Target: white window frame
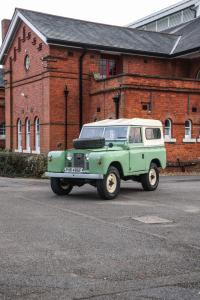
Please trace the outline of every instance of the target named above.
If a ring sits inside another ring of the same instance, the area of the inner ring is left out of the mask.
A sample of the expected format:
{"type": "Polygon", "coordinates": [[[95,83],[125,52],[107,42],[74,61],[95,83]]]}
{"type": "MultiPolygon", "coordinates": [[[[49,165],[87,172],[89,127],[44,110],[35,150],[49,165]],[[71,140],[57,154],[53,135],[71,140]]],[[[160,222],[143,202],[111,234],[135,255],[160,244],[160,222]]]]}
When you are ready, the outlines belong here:
{"type": "Polygon", "coordinates": [[[40,153],[40,121],[38,117],[35,119],[35,149],[34,153],[40,153]]]}
{"type": "Polygon", "coordinates": [[[184,125],[185,127],[184,126],[185,130],[185,135],[183,141],[185,143],[195,143],[196,141],[196,139],[193,139],[192,136],[192,121],[188,119],[189,120],[186,120],[184,125]],[[187,121],[189,125],[187,127],[186,125],[187,121]]]}
{"type": "Polygon", "coordinates": [[[186,120],[185,123],[185,139],[191,139],[192,137],[192,124],[191,120],[186,120]],[[189,125],[187,127],[186,125],[187,121],[189,125]]]}
{"type": "Polygon", "coordinates": [[[25,123],[26,129],[26,152],[29,153],[30,153],[30,133],[31,135],[30,128],[31,130],[30,120],[28,119],[26,119],[26,125],[25,123]]]}
{"type": "Polygon", "coordinates": [[[165,132],[164,130],[165,134],[164,135],[166,140],[170,140],[172,137],[172,121],[170,119],[166,119],[165,122],[165,128],[164,126],[165,132]],[[168,121],[168,126],[166,126],[166,124],[168,121]]]}
{"type": "Polygon", "coordinates": [[[17,148],[18,152],[22,152],[22,122],[20,118],[17,123],[17,148]]]}
{"type": "Polygon", "coordinates": [[[164,136],[165,142],[171,143],[175,143],[176,141],[176,139],[172,138],[172,124],[173,124],[171,119],[166,119],[164,125],[164,136]],[[169,126],[166,126],[167,121],[169,124],[169,126]],[[169,133],[166,133],[167,132],[169,133]]]}

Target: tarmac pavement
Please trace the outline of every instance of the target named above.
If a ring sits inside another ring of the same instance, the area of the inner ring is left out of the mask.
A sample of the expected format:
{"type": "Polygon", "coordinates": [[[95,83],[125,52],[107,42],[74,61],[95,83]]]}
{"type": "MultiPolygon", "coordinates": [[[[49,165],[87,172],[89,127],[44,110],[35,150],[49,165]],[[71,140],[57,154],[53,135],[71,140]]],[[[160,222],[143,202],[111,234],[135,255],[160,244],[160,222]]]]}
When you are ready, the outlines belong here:
{"type": "Polygon", "coordinates": [[[166,177],[162,176],[158,191],[152,192],[144,192],[139,183],[131,182],[122,183],[121,195],[115,200],[105,202],[99,198],[95,189],[87,185],[80,188],[74,188],[70,196],[60,197],[54,195],[50,189],[48,180],[18,179],[0,178],[0,299],[6,300],[25,299],[43,300],[66,299],[119,300],[132,299],[145,300],[149,299],[182,300],[200,299],[200,176],[192,176],[166,177]]]}

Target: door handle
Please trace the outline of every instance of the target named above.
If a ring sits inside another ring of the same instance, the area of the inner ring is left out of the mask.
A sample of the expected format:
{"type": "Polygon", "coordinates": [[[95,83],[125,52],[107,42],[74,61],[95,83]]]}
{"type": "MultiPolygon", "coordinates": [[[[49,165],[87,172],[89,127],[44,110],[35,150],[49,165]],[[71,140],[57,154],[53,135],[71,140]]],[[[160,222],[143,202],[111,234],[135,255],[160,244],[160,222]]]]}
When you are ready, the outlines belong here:
{"type": "Polygon", "coordinates": [[[142,159],[144,159],[144,154],[142,154],[142,159]]]}

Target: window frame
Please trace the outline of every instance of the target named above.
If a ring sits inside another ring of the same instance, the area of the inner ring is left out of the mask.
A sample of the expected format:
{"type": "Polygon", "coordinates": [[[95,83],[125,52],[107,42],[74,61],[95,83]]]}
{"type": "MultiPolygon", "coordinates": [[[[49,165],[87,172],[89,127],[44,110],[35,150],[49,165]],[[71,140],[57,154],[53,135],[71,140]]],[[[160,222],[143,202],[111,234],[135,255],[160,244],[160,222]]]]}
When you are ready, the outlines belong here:
{"type": "Polygon", "coordinates": [[[17,124],[17,148],[19,152],[22,152],[22,123],[21,119],[18,119],[17,124]]]}
{"type": "Polygon", "coordinates": [[[157,140],[155,141],[160,140],[162,139],[162,133],[160,128],[158,127],[146,127],[145,130],[145,139],[148,141],[150,141],[157,140]],[[147,132],[146,134],[147,130],[156,130],[154,129],[159,130],[160,134],[160,137],[158,138],[147,138],[147,132]]]}
{"type": "Polygon", "coordinates": [[[128,136],[128,143],[129,143],[133,145],[142,144],[143,142],[142,128],[139,126],[137,126],[133,127],[135,126],[130,126],[128,136]],[[139,129],[140,130],[140,134],[141,140],[138,142],[130,141],[130,133],[132,129],[139,129]]]}
{"type": "Polygon", "coordinates": [[[188,140],[192,139],[192,122],[189,118],[188,120],[186,120],[184,126],[185,130],[184,137],[187,141],[188,140]],[[187,121],[189,123],[189,126],[186,126],[187,121]],[[189,130],[189,134],[187,134],[187,130],[189,130]]]}
{"type": "Polygon", "coordinates": [[[40,153],[40,120],[37,116],[35,119],[34,125],[35,129],[35,151],[38,153],[40,153]]]}
{"type": "Polygon", "coordinates": [[[25,139],[26,143],[26,151],[29,152],[30,152],[31,147],[30,142],[31,144],[31,125],[30,120],[31,119],[27,118],[25,124],[25,129],[26,141],[25,139]]]}
{"type": "Polygon", "coordinates": [[[106,57],[102,56],[101,58],[100,56],[99,67],[99,73],[101,78],[109,78],[109,77],[117,75],[117,58],[115,57],[106,57]],[[111,72],[111,65],[113,62],[114,66],[112,68],[112,75],[111,72]],[[104,64],[105,61],[105,66],[104,64]],[[103,73],[102,71],[103,69],[103,73]]]}
{"type": "Polygon", "coordinates": [[[171,140],[172,138],[172,120],[170,119],[166,119],[164,125],[165,123],[164,130],[164,138],[168,140],[171,140]],[[166,122],[169,122],[169,126],[166,126],[166,122]],[[169,133],[167,134],[166,135],[166,130],[169,130],[169,133]]]}

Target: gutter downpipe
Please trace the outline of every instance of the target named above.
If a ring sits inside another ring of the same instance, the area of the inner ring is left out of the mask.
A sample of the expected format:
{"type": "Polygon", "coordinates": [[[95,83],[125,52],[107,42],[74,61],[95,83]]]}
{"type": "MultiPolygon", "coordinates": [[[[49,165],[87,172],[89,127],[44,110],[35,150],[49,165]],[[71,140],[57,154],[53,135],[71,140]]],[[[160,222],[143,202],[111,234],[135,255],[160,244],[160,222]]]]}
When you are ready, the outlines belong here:
{"type": "Polygon", "coordinates": [[[12,152],[13,148],[13,76],[12,63],[12,59],[11,57],[9,62],[10,72],[10,149],[12,152]]]}
{"type": "Polygon", "coordinates": [[[83,61],[86,54],[87,53],[87,49],[83,49],[83,51],[81,55],[80,54],[79,63],[79,131],[81,131],[83,123],[83,61]]]}

